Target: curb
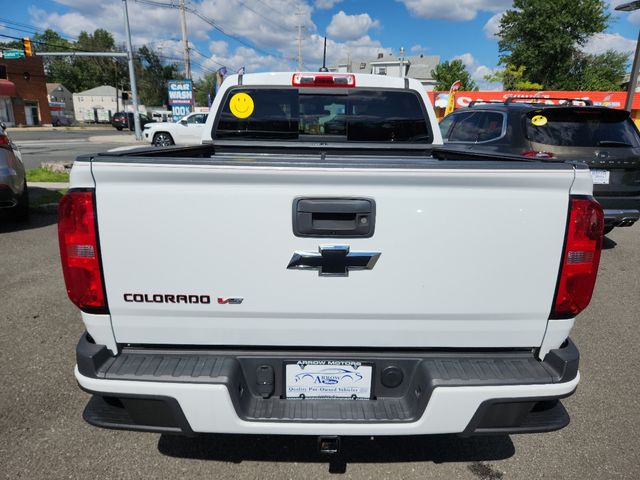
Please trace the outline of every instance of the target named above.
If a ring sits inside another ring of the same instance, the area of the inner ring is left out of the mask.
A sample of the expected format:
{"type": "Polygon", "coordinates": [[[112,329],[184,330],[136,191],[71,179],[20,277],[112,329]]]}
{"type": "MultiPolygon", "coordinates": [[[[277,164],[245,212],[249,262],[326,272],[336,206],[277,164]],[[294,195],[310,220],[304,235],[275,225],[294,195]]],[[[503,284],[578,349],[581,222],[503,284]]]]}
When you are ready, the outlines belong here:
{"type": "Polygon", "coordinates": [[[142,140],[136,140],[134,135],[102,135],[98,136],[91,136],[86,139],[92,143],[118,143],[134,145],[143,145],[147,143],[142,140]]]}
{"type": "Polygon", "coordinates": [[[64,126],[56,127],[50,126],[28,127],[8,127],[6,131],[10,134],[12,133],[23,132],[34,132],[57,131],[98,131],[111,130],[114,128],[110,125],[104,127],[92,126],[64,126]]]}
{"type": "Polygon", "coordinates": [[[69,183],[61,182],[28,182],[28,188],[41,188],[50,190],[69,189],[69,183]]]}

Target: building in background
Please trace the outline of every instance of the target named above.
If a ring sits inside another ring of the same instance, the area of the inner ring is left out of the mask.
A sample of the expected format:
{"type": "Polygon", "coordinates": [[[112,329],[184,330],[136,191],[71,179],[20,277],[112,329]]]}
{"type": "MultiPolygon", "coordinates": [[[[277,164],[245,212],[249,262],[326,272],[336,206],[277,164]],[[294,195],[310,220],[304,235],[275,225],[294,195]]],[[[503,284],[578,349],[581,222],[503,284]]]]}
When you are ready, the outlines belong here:
{"type": "Polygon", "coordinates": [[[46,85],[48,96],[49,107],[52,119],[52,123],[57,124],[68,122],[72,124],[74,120],[73,95],[66,87],[60,83],[47,83],[46,85]]]}
{"type": "Polygon", "coordinates": [[[51,117],[49,109],[45,76],[42,57],[29,57],[17,59],[0,59],[0,120],[8,126],[21,125],[33,126],[40,125],[51,125],[51,117]]]}
{"type": "Polygon", "coordinates": [[[73,93],[73,104],[75,119],[80,122],[101,123],[106,123],[110,122],[113,115],[120,110],[120,100],[118,97],[119,90],[114,87],[106,85],[102,85],[82,92],[73,93]]]}
{"type": "Polygon", "coordinates": [[[396,57],[391,54],[387,54],[379,53],[376,59],[352,59],[340,61],[337,65],[328,68],[333,72],[343,72],[373,74],[400,77],[407,77],[419,80],[425,87],[427,91],[433,90],[437,82],[433,77],[432,72],[438,64],[440,60],[440,56],[427,56],[423,55],[402,57],[396,57]]]}

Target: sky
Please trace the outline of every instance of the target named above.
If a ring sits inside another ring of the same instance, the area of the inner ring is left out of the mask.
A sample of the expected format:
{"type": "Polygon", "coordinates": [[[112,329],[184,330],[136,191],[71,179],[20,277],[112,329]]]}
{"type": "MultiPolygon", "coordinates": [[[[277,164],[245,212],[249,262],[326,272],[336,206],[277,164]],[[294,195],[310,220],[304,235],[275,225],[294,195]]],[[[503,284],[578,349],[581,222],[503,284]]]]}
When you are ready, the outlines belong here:
{"type": "MultiPolygon", "coordinates": [[[[501,14],[512,5],[512,0],[186,0],[188,33],[190,42],[193,74],[195,78],[224,66],[231,72],[245,66],[246,72],[296,70],[298,50],[298,25],[302,25],[302,57],[305,70],[315,71],[322,63],[323,36],[328,36],[327,56],[329,65],[346,58],[359,59],[375,58],[379,52],[397,56],[402,46],[407,55],[438,55],[443,60],[461,59],[482,88],[495,89],[496,85],[485,82],[483,77],[497,67],[499,54],[495,35],[501,14]]],[[[75,39],[82,30],[91,32],[100,27],[113,33],[117,42],[125,42],[122,0],[24,0],[20,1],[0,0],[11,4],[10,8],[0,10],[0,35],[22,37],[50,27],[70,39],[75,39]]],[[[163,60],[181,62],[183,49],[177,0],[128,0],[133,46],[147,45],[160,50],[163,60]]],[[[608,31],[592,39],[584,49],[590,53],[601,53],[610,48],[625,53],[632,57],[640,24],[640,12],[614,12],[613,7],[627,0],[611,0],[612,22],[608,31]]]]}

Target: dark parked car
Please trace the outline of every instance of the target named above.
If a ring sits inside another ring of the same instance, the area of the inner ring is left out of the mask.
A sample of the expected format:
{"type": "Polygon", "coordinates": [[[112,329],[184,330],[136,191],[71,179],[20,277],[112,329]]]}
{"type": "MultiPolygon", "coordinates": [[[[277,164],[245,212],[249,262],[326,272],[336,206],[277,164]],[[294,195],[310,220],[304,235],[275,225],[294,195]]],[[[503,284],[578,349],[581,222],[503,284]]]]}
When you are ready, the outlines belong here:
{"type": "MultiPolygon", "coordinates": [[[[132,132],[135,128],[134,121],[132,112],[116,112],[112,117],[111,125],[119,131],[127,128],[132,132]]],[[[139,114],[141,129],[145,125],[154,121],[144,114],[139,114]]]]}
{"type": "Polygon", "coordinates": [[[29,212],[29,201],[25,170],[20,153],[16,146],[12,143],[6,132],[6,128],[4,123],[0,123],[0,218],[20,221],[27,220],[29,212]]]}
{"type": "Polygon", "coordinates": [[[457,110],[443,119],[440,124],[446,151],[453,151],[458,155],[468,153],[519,155],[539,158],[584,161],[590,167],[594,185],[594,195],[603,207],[605,215],[605,234],[618,226],[632,226],[640,217],[640,134],[627,111],[595,106],[588,101],[576,101],[568,99],[563,104],[551,105],[533,102],[547,99],[520,99],[497,103],[471,103],[468,107],[457,110]]]}
{"type": "Polygon", "coordinates": [[[73,124],[74,123],[72,119],[62,116],[53,116],[52,119],[52,125],[55,126],[69,126],[73,124]]]}

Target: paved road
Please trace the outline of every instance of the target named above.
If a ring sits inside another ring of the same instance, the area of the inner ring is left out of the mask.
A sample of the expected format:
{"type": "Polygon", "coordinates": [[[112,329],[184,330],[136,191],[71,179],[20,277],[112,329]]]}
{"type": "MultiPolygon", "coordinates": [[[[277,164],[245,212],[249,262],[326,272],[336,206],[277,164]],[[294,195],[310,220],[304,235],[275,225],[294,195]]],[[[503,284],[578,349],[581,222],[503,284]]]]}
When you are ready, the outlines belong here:
{"type": "Polygon", "coordinates": [[[118,132],[115,128],[100,130],[68,130],[46,131],[10,131],[11,138],[18,146],[22,154],[23,160],[27,169],[38,168],[42,162],[67,162],[72,161],[79,155],[90,153],[102,152],[110,149],[127,145],[127,139],[131,139],[131,146],[136,142],[131,132],[118,132]],[[89,137],[106,137],[115,136],[122,137],[122,141],[117,142],[90,142],[89,137]]]}
{"type": "Polygon", "coordinates": [[[300,437],[275,437],[204,436],[195,439],[139,433],[110,431],[87,426],[80,417],[88,396],[78,389],[72,374],[75,344],[83,329],[76,310],[67,300],[58,263],[55,217],[35,215],[27,227],[0,227],[0,366],[0,475],[10,479],[93,478],[237,478],[329,478],[329,471],[347,470],[343,478],[391,478],[492,480],[505,479],[640,479],[640,414],[639,354],[640,336],[640,227],[614,230],[607,241],[593,304],[579,319],[573,336],[580,348],[582,382],[576,394],[565,402],[572,417],[572,424],[562,431],[546,434],[488,438],[462,439],[452,436],[405,438],[356,438],[343,441],[344,459],[331,464],[315,453],[315,439],[300,437]]]}

